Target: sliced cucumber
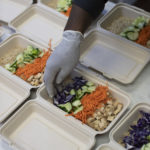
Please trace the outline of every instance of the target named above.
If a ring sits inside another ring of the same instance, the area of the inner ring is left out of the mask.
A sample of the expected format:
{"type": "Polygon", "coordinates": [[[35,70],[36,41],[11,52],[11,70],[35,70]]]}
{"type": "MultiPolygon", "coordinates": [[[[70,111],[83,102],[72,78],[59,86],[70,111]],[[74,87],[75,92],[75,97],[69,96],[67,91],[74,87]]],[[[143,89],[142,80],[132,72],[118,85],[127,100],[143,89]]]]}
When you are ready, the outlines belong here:
{"type": "Polygon", "coordinates": [[[17,68],[17,61],[13,61],[15,62],[11,65],[11,67],[16,68],[17,68]]]}
{"type": "Polygon", "coordinates": [[[28,55],[29,56],[24,56],[24,60],[25,62],[29,62],[33,60],[33,58],[32,57],[28,55]]]}
{"type": "Polygon", "coordinates": [[[6,69],[11,72],[14,73],[16,72],[16,68],[11,66],[10,64],[6,64],[5,66],[5,70],[6,69]]]}
{"type": "Polygon", "coordinates": [[[72,104],[72,106],[77,107],[79,107],[81,105],[81,101],[79,100],[75,100],[72,104]]]}
{"type": "Polygon", "coordinates": [[[128,32],[127,34],[127,38],[130,40],[134,41],[138,39],[139,35],[139,33],[137,32],[128,32]]]}
{"type": "Polygon", "coordinates": [[[77,95],[81,95],[82,93],[81,89],[77,90],[77,95]]]}
{"type": "Polygon", "coordinates": [[[68,113],[72,110],[72,106],[70,102],[69,102],[65,104],[61,104],[57,106],[63,110],[68,113]]]}
{"type": "Polygon", "coordinates": [[[75,95],[76,93],[74,89],[73,88],[70,92],[70,95],[75,95]]]}
{"type": "Polygon", "coordinates": [[[93,86],[94,84],[93,83],[89,81],[89,82],[86,83],[87,86],[93,86]]]}
{"type": "Polygon", "coordinates": [[[23,54],[19,54],[16,58],[17,64],[19,64],[23,62],[24,58],[23,54]]]}
{"type": "Polygon", "coordinates": [[[125,37],[126,37],[126,33],[125,32],[121,32],[120,35],[120,36],[125,37]]]}
{"type": "Polygon", "coordinates": [[[145,22],[141,22],[136,26],[140,29],[141,29],[147,24],[145,22]]]}
{"type": "Polygon", "coordinates": [[[150,150],[150,143],[147,144],[142,146],[144,147],[141,148],[141,150],[150,150]]]}
{"type": "Polygon", "coordinates": [[[89,87],[87,92],[90,93],[92,93],[94,90],[95,92],[96,86],[92,86],[90,87],[89,87]]]}
{"type": "Polygon", "coordinates": [[[75,110],[74,113],[75,114],[76,114],[81,111],[83,110],[83,106],[81,106],[75,110]]]}

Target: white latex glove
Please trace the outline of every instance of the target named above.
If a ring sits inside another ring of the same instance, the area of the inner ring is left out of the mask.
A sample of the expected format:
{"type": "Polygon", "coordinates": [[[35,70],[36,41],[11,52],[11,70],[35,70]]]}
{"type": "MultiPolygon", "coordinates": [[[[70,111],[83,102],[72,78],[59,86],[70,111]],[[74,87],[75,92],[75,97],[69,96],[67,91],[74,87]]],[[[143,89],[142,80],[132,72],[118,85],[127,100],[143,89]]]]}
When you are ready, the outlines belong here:
{"type": "Polygon", "coordinates": [[[47,62],[45,71],[44,76],[44,80],[46,87],[48,93],[50,97],[53,97],[54,95],[54,86],[55,84],[59,84],[69,75],[73,68],[77,65],[80,55],[80,45],[82,38],[83,40],[83,35],[79,32],[78,31],[74,31],[68,30],[69,31],[64,31],[63,36],[63,38],[61,42],[56,48],[52,54],[49,58],[47,62]]]}

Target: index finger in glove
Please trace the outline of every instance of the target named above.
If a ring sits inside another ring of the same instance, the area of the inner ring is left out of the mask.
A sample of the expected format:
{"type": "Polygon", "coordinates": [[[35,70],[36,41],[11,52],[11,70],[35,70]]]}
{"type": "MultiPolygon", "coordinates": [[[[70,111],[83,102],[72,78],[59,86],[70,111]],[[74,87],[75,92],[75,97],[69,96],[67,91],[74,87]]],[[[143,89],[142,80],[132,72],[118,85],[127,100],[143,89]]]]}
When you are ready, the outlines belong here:
{"type": "Polygon", "coordinates": [[[54,95],[54,87],[55,79],[59,70],[58,68],[52,69],[54,68],[47,68],[49,69],[46,68],[44,75],[44,80],[45,84],[49,97],[51,97],[51,99],[54,95]]]}

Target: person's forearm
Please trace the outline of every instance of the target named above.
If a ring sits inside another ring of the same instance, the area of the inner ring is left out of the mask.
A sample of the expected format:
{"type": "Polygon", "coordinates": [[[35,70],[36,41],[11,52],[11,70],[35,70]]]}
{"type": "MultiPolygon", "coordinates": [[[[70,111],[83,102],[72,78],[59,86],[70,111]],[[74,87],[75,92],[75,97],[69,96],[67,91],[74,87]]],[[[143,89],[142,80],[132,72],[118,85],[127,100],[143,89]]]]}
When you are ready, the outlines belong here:
{"type": "Polygon", "coordinates": [[[71,30],[78,31],[82,33],[84,33],[87,28],[88,28],[92,21],[93,20],[91,15],[86,11],[78,6],[74,4],[73,4],[70,16],[66,25],[65,30],[71,30]]]}

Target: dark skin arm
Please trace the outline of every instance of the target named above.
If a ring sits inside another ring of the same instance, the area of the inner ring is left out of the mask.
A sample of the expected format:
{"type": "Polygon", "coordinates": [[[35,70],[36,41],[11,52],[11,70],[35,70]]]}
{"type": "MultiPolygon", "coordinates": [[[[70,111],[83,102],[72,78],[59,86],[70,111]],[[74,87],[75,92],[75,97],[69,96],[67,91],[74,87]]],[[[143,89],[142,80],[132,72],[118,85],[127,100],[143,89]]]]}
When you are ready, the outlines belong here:
{"type": "Polygon", "coordinates": [[[85,30],[89,27],[92,22],[93,18],[92,17],[88,12],[78,6],[74,4],[72,5],[72,9],[70,15],[70,16],[66,25],[65,30],[72,30],[82,32],[80,33],[84,34],[85,30]]]}

